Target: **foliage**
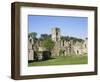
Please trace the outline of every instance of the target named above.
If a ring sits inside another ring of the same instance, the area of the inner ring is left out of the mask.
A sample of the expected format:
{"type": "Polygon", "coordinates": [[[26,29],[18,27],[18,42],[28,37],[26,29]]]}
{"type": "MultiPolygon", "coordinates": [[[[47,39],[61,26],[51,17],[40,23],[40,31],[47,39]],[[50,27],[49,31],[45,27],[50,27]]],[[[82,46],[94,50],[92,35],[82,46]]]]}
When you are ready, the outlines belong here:
{"type": "Polygon", "coordinates": [[[37,33],[36,32],[32,32],[28,34],[28,38],[29,37],[31,36],[33,39],[36,39],[37,33]]]}
{"type": "Polygon", "coordinates": [[[51,38],[51,33],[50,35],[48,34],[41,34],[40,40],[41,38],[42,40],[47,38],[51,38]]]}
{"type": "Polygon", "coordinates": [[[48,37],[48,34],[41,34],[41,38],[44,39],[48,37]]]}
{"type": "Polygon", "coordinates": [[[70,37],[68,36],[61,36],[61,40],[64,40],[69,41],[70,39],[70,37]]]}
{"type": "Polygon", "coordinates": [[[50,51],[53,49],[54,45],[54,42],[50,39],[52,38],[47,38],[43,40],[42,45],[45,49],[46,48],[49,52],[50,51]]]}
{"type": "Polygon", "coordinates": [[[43,51],[43,59],[41,60],[47,60],[51,58],[51,52],[49,51],[43,51]]]}
{"type": "Polygon", "coordinates": [[[61,36],[61,40],[64,40],[69,41],[73,40],[73,42],[80,41],[78,42],[83,42],[84,40],[79,38],[66,36],[61,36]]]}
{"type": "MultiPolygon", "coordinates": [[[[73,42],[80,41],[78,42],[83,42],[84,40],[79,38],[66,36],[61,36],[61,40],[64,40],[69,41],[73,40],[73,42]]],[[[51,34],[41,34],[41,36],[42,37],[38,38],[40,40],[44,40],[50,38],[51,38],[51,34]]],[[[32,32],[28,34],[28,38],[30,35],[33,39],[37,39],[37,32],[36,34],[36,32],[32,32]]],[[[86,37],[86,39],[87,39],[87,38],[86,37]]]]}

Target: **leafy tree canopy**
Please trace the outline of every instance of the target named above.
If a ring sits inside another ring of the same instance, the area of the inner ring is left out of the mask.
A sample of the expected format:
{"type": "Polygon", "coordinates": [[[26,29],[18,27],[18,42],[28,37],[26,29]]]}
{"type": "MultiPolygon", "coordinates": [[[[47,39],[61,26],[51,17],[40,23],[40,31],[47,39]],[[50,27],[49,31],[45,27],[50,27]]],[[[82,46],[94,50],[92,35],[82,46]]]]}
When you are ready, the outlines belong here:
{"type": "Polygon", "coordinates": [[[37,33],[36,32],[32,32],[28,34],[28,38],[29,37],[31,36],[33,39],[36,39],[37,33]]]}
{"type": "Polygon", "coordinates": [[[48,34],[41,34],[41,37],[40,37],[42,40],[47,38],[51,38],[51,33],[50,35],[48,34]]]}
{"type": "Polygon", "coordinates": [[[55,43],[50,39],[52,38],[47,38],[43,40],[42,46],[44,47],[49,51],[51,51],[53,48],[55,43]]]}
{"type": "Polygon", "coordinates": [[[64,40],[68,41],[73,40],[74,42],[79,41],[79,42],[83,42],[84,40],[79,38],[66,36],[61,36],[61,40],[64,40]]]}

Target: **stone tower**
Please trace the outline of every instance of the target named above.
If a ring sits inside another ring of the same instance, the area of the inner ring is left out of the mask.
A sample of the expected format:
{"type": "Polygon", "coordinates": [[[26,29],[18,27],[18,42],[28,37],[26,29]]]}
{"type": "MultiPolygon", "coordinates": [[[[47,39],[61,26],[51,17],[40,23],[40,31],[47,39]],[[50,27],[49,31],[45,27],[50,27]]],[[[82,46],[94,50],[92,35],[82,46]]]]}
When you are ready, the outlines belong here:
{"type": "Polygon", "coordinates": [[[55,44],[53,51],[53,55],[55,56],[59,56],[60,48],[60,28],[55,27],[57,28],[52,28],[52,41],[56,42],[55,43],[55,44]]]}
{"type": "Polygon", "coordinates": [[[60,28],[59,28],[55,27],[57,28],[52,28],[52,39],[55,43],[56,42],[60,41],[60,28]]]}

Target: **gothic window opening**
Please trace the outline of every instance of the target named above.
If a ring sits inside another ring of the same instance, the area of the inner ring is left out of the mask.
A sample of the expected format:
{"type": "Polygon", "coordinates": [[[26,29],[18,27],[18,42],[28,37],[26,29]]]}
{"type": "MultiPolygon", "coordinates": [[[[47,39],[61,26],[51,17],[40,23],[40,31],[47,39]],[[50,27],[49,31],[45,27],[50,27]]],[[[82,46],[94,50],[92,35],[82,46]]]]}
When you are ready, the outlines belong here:
{"type": "Polygon", "coordinates": [[[34,49],[34,45],[32,45],[32,49],[34,49]]]}
{"type": "Polygon", "coordinates": [[[58,32],[56,32],[56,36],[58,36],[58,32]]]}
{"type": "Polygon", "coordinates": [[[63,54],[65,54],[65,50],[64,49],[63,54]]]}
{"type": "Polygon", "coordinates": [[[77,54],[79,54],[79,51],[77,49],[77,54]]]}
{"type": "Polygon", "coordinates": [[[64,45],[64,39],[63,41],[63,47],[64,45]]]}
{"type": "Polygon", "coordinates": [[[30,40],[29,40],[31,44],[32,42],[31,38],[30,40]]]}
{"type": "Polygon", "coordinates": [[[86,49],[86,45],[85,43],[85,47],[86,49]]]}

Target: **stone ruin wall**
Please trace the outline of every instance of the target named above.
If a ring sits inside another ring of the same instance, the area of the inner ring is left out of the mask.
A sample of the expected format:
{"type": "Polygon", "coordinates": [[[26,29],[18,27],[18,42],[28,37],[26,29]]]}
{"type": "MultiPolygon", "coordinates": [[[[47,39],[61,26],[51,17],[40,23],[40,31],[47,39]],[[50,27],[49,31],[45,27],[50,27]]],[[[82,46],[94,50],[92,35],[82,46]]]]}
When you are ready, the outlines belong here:
{"type": "MultiPolygon", "coordinates": [[[[62,41],[60,38],[60,29],[58,28],[53,28],[52,31],[52,38],[51,36],[52,39],[55,43],[54,49],[51,51],[53,57],[54,56],[60,56],[74,55],[86,55],[87,53],[87,49],[88,43],[87,45],[87,40],[86,40],[82,43],[83,42],[78,42],[78,41],[75,43],[74,44],[72,40],[70,41],[65,41],[67,40],[62,41]],[[63,53],[62,55],[60,53],[60,52],[62,49],[63,53]]],[[[43,42],[36,40],[38,41],[34,41],[30,36],[28,39],[28,60],[34,60],[34,51],[37,51],[42,50],[42,52],[44,48],[41,47],[41,43],[43,42]]]]}

